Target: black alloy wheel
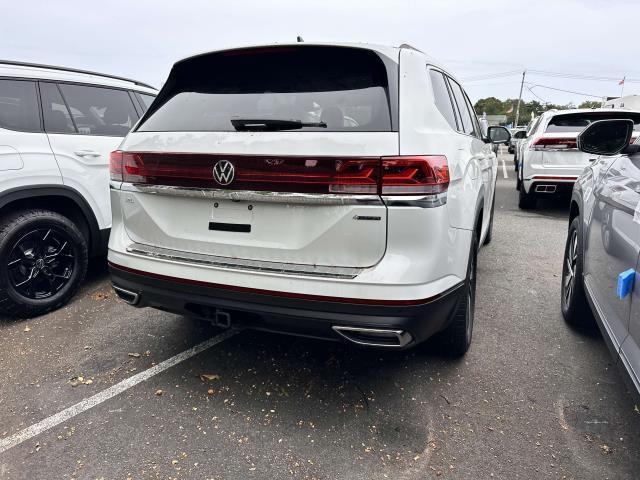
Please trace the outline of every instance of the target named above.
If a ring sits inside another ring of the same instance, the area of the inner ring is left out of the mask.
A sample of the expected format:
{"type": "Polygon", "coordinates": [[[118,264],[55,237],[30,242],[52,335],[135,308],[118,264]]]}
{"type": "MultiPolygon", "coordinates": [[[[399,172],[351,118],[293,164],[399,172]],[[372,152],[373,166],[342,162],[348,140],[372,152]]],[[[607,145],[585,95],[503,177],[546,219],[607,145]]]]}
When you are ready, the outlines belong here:
{"type": "Polygon", "coordinates": [[[37,209],[14,212],[0,219],[0,313],[18,317],[33,317],[61,307],[73,296],[84,278],[88,263],[88,247],[86,238],[76,224],[66,217],[56,212],[37,209]]]}

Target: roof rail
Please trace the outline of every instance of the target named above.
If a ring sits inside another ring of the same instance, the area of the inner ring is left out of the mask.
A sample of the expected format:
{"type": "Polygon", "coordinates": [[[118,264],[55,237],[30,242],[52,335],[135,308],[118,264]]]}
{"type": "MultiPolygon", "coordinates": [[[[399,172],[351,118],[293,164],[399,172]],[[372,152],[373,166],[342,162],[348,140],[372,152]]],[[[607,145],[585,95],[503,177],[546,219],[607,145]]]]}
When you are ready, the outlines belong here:
{"type": "Polygon", "coordinates": [[[82,74],[95,75],[107,78],[125,81],[144,87],[156,90],[156,88],[148,84],[139,81],[124,77],[108,74],[79,69],[43,64],[32,63],[8,60],[0,60],[0,64],[29,67],[43,68],[82,74]]]}
{"type": "Polygon", "coordinates": [[[398,47],[401,48],[405,48],[410,49],[423,53],[425,53],[416,48],[409,44],[405,43],[402,44],[398,47]]]}

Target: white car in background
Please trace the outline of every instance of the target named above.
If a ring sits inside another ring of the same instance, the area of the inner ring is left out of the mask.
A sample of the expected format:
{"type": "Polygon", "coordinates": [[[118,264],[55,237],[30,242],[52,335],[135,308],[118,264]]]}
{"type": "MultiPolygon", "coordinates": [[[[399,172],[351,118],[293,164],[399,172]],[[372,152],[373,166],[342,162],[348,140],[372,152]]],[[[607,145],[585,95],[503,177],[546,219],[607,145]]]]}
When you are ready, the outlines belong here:
{"type": "Polygon", "coordinates": [[[85,275],[89,256],[105,255],[111,220],[108,163],[109,153],[116,148],[154,99],[157,90],[142,83],[119,77],[67,68],[6,61],[0,61],[0,260],[0,314],[28,317],[38,315],[61,306],[74,294],[85,275]]]}
{"type": "MultiPolygon", "coordinates": [[[[490,240],[497,166],[490,140],[482,135],[473,107],[459,82],[427,55],[410,47],[306,43],[225,50],[202,54],[176,63],[152,107],[111,157],[113,227],[109,243],[109,263],[114,289],[122,299],[138,307],[150,307],[206,319],[222,327],[232,324],[388,348],[410,347],[439,332],[447,352],[462,356],[470,346],[474,316],[476,257],[479,245],[490,240]]],[[[487,134],[499,143],[509,142],[508,130],[491,126],[487,134]]]]}
{"type": "Polygon", "coordinates": [[[584,169],[596,157],[578,150],[576,140],[581,131],[594,121],[609,119],[631,119],[634,123],[634,140],[640,133],[640,111],[601,109],[575,109],[571,110],[552,110],[544,112],[532,126],[525,139],[521,141],[518,151],[518,161],[517,188],[519,192],[519,207],[523,209],[535,208],[538,198],[560,195],[569,196],[578,177],[584,169]]]}

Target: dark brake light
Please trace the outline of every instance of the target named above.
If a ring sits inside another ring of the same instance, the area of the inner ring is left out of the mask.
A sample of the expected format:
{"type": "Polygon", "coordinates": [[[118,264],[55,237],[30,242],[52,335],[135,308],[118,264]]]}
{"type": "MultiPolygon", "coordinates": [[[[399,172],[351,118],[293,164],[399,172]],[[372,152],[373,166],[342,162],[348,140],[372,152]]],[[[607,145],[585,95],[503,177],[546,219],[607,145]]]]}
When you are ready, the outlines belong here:
{"type": "Polygon", "coordinates": [[[109,165],[110,179],[114,181],[121,182],[123,181],[123,173],[122,169],[123,157],[123,152],[118,150],[117,150],[110,153],[109,161],[109,165]]]}
{"type": "Polygon", "coordinates": [[[447,160],[445,156],[350,157],[267,156],[139,152],[115,152],[111,153],[110,167],[111,179],[130,183],[197,188],[209,188],[274,192],[342,194],[425,195],[443,193],[448,189],[449,175],[447,160]],[[233,180],[227,185],[222,185],[214,179],[213,166],[224,159],[234,165],[233,180]]]}
{"type": "Polygon", "coordinates": [[[562,150],[577,149],[577,141],[575,137],[560,138],[558,137],[541,137],[531,145],[531,150],[562,150]]]}
{"type": "Polygon", "coordinates": [[[383,157],[382,164],[381,195],[414,195],[443,193],[447,190],[450,178],[446,156],[400,156],[398,157],[383,157]]]}

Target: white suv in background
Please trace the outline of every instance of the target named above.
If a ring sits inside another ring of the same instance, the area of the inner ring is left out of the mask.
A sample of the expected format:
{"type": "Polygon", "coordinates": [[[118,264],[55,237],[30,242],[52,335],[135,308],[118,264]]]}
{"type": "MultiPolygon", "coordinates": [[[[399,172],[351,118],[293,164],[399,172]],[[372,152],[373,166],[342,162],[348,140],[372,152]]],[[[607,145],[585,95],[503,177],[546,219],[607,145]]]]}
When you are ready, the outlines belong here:
{"type": "MultiPolygon", "coordinates": [[[[293,44],[217,51],[188,58],[175,64],[156,101],[111,158],[112,231],[109,243],[109,264],[115,291],[127,302],[211,320],[222,327],[235,322],[253,328],[344,340],[363,345],[400,348],[411,346],[440,331],[450,353],[462,355],[470,345],[474,314],[476,255],[479,245],[490,240],[497,163],[489,139],[482,137],[472,105],[459,83],[431,58],[411,47],[293,44]]],[[[493,126],[488,133],[501,143],[509,141],[508,130],[493,126]]]]}
{"type": "Polygon", "coordinates": [[[569,197],[575,182],[584,169],[596,157],[577,150],[577,137],[582,130],[594,121],[608,119],[631,119],[634,123],[634,140],[640,132],[640,111],[603,109],[574,109],[572,110],[552,110],[545,112],[535,121],[525,139],[521,141],[518,151],[518,160],[517,189],[519,193],[519,207],[523,209],[535,208],[538,198],[556,195],[565,195],[569,197]]]}
{"type": "Polygon", "coordinates": [[[155,97],[156,91],[150,86],[128,79],[72,69],[5,61],[0,61],[0,260],[0,314],[29,317],[40,314],[63,305],[74,293],[85,275],[89,256],[105,254],[111,220],[108,165],[109,153],[116,148],[155,97]]]}

